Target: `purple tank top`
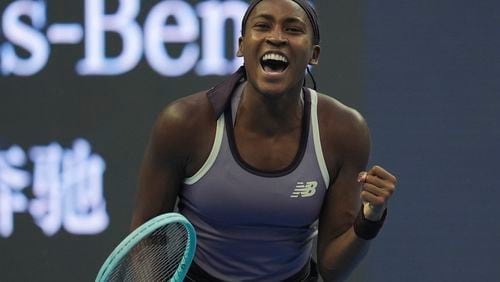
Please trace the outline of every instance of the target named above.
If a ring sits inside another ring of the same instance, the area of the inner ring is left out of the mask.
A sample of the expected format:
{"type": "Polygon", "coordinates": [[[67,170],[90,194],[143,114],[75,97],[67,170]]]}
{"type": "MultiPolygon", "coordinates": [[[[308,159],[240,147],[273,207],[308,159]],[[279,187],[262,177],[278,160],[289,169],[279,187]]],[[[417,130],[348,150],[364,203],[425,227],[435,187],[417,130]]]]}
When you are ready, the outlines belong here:
{"type": "Polygon", "coordinates": [[[215,139],[209,156],[200,170],[191,177],[185,179],[180,196],[179,211],[190,220],[197,232],[197,247],[194,262],[214,277],[227,281],[279,281],[291,276],[300,270],[310,259],[312,248],[312,241],[317,234],[316,225],[329,182],[329,178],[320,143],[317,115],[317,94],[314,90],[304,91],[304,121],[300,149],[291,165],[281,171],[267,172],[258,170],[245,163],[239,156],[234,141],[232,116],[235,116],[244,83],[235,90],[230,106],[218,119],[215,139]]]}

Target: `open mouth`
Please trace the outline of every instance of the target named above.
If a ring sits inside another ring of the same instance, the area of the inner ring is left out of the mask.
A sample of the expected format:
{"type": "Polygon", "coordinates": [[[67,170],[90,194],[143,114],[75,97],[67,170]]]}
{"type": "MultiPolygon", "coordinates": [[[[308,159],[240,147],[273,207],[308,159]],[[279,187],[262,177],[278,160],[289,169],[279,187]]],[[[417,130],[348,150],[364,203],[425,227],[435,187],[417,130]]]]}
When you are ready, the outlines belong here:
{"type": "Polygon", "coordinates": [[[284,71],[288,66],[288,59],[284,56],[280,54],[274,53],[267,53],[261,58],[261,62],[260,62],[262,67],[265,72],[277,72],[279,73],[284,71]]]}

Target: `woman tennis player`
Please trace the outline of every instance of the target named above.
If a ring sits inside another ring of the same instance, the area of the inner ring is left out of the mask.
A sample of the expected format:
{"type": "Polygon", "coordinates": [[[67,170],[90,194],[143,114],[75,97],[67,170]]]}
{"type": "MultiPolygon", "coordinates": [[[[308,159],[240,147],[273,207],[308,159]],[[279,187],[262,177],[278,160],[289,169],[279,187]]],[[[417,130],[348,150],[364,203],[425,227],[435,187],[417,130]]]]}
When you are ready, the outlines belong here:
{"type": "Polygon", "coordinates": [[[397,178],[379,165],[366,169],[370,150],[369,128],[360,113],[334,99],[304,86],[306,67],[319,63],[320,35],[316,11],[306,0],[259,0],[251,2],[242,22],[238,53],[244,60],[244,64],[238,71],[214,88],[182,98],[167,105],[155,124],[142,166],[136,207],[133,215],[132,229],[158,214],[173,211],[178,199],[178,209],[193,225],[197,234],[196,255],[185,281],[315,281],[318,277],[316,269],[325,281],[344,280],[365,255],[371,242],[383,224],[389,199],[395,190],[397,178]],[[313,239],[318,236],[317,266],[311,258],[313,239]]]}

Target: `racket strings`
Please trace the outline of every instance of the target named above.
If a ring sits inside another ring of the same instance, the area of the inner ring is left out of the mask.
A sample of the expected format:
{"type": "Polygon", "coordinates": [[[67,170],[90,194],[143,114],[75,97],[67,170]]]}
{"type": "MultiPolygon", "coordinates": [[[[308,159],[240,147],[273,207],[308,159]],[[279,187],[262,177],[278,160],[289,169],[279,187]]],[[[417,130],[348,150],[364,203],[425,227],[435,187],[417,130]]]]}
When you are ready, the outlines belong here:
{"type": "Polygon", "coordinates": [[[182,260],[188,241],[188,234],[184,226],[178,222],[174,224],[170,224],[156,230],[144,238],[134,246],[130,252],[120,261],[118,266],[109,277],[109,281],[167,281],[175,274],[182,260]]]}

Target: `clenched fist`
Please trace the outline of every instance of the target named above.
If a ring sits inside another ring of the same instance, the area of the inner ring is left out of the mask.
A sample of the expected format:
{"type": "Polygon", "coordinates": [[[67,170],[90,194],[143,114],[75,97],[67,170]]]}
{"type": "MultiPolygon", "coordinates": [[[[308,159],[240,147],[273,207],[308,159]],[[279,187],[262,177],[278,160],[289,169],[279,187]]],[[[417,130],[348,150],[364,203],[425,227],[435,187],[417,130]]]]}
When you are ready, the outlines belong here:
{"type": "Polygon", "coordinates": [[[371,221],[377,221],[381,219],[388,203],[388,201],[396,189],[397,180],[395,176],[380,166],[376,165],[367,171],[360,172],[358,178],[358,182],[362,183],[361,198],[364,204],[363,211],[365,218],[371,221]]]}

